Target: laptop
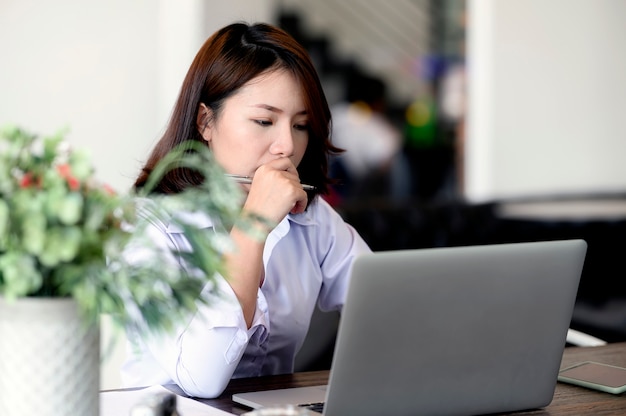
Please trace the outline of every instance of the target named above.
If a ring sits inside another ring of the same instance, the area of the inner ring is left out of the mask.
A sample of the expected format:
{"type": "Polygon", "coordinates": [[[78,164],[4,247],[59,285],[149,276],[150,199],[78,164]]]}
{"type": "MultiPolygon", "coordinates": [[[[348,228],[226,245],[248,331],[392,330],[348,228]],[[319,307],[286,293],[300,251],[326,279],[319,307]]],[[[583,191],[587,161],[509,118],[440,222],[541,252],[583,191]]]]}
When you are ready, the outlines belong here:
{"type": "Polygon", "coordinates": [[[437,415],[474,415],[518,411],[545,407],[552,401],[587,247],[583,240],[552,241],[376,252],[356,258],[339,327],[328,385],[236,394],[232,396],[233,401],[255,409],[290,404],[297,405],[324,401],[324,416],[437,415]]]}

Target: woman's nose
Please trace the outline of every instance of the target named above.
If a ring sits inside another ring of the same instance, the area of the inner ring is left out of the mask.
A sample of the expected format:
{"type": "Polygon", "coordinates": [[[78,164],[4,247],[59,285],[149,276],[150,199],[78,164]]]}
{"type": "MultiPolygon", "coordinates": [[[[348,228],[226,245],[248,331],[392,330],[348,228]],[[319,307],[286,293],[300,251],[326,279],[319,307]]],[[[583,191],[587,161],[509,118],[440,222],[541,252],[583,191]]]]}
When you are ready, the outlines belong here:
{"type": "Polygon", "coordinates": [[[282,156],[283,157],[289,157],[293,155],[294,151],[294,139],[292,131],[290,127],[289,129],[282,129],[275,137],[270,147],[270,153],[282,156]]]}

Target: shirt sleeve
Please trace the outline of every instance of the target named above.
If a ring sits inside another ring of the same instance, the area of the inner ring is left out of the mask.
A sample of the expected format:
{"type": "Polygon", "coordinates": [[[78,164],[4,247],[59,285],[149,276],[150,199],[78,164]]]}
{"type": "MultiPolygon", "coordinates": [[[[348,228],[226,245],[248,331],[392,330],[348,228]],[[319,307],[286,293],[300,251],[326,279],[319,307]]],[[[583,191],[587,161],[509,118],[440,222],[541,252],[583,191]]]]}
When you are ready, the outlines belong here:
{"type": "Polygon", "coordinates": [[[219,396],[228,384],[249,342],[253,337],[262,343],[268,336],[268,312],[264,297],[259,290],[259,299],[252,326],[248,330],[240,306],[229,284],[223,278],[217,277],[217,291],[209,295],[208,305],[202,305],[196,314],[186,326],[180,328],[172,335],[156,337],[145,343],[151,354],[169,376],[186,394],[196,397],[211,398],[219,396]]]}
{"type": "Polygon", "coordinates": [[[321,311],[341,310],[345,301],[353,264],[356,257],[362,254],[372,252],[364,240],[352,226],[344,221],[342,217],[324,200],[319,200],[318,205],[320,206],[319,219],[320,224],[324,224],[320,231],[323,234],[318,249],[320,253],[323,281],[318,302],[321,311]]]}

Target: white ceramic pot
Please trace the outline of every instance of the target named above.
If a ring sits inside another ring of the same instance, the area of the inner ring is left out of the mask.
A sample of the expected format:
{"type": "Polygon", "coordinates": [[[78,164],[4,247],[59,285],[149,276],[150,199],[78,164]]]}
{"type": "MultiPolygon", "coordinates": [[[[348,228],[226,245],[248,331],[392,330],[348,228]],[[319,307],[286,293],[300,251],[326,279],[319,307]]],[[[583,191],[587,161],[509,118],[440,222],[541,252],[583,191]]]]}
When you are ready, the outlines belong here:
{"type": "Polygon", "coordinates": [[[74,300],[62,298],[22,298],[12,303],[0,298],[0,416],[58,416],[63,415],[98,416],[99,410],[100,333],[98,327],[86,328],[79,314],[74,300]]]}

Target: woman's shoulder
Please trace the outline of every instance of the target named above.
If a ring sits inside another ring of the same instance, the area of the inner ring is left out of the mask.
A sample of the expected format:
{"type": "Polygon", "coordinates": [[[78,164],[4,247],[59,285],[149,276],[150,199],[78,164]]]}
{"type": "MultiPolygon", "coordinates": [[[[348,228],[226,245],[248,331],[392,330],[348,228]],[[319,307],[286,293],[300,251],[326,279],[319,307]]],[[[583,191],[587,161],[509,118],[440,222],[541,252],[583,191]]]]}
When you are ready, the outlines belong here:
{"type": "Polygon", "coordinates": [[[215,225],[215,221],[207,214],[201,211],[179,211],[174,213],[153,199],[149,198],[141,197],[136,199],[137,214],[140,220],[146,221],[162,231],[168,233],[179,233],[183,231],[180,224],[187,224],[199,228],[211,228],[215,225]]]}

